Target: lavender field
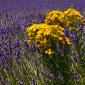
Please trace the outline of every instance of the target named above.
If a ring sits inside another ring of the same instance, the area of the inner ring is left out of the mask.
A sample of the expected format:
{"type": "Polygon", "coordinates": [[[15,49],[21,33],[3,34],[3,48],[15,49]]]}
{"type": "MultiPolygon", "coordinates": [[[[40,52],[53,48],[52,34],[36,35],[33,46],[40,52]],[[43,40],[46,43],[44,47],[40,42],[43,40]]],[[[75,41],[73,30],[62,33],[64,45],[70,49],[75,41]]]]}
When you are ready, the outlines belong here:
{"type": "Polygon", "coordinates": [[[13,0],[0,0],[0,85],[85,85],[85,5],[84,0],[64,0],[66,1],[60,0],[53,0],[55,1],[47,0],[48,1],[42,0],[13,0]],[[69,19],[69,16],[73,16],[71,17],[69,19]]]}

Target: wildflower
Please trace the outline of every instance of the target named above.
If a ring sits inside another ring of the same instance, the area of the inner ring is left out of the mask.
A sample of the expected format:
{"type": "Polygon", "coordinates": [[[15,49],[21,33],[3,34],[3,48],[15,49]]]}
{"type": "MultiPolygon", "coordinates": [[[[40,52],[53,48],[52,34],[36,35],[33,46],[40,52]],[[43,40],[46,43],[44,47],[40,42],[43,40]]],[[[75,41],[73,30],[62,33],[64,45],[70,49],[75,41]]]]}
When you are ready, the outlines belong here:
{"type": "Polygon", "coordinates": [[[67,44],[70,45],[72,44],[71,40],[67,37],[69,36],[66,37],[66,33],[64,33],[65,29],[68,28],[70,29],[67,31],[71,30],[75,30],[77,31],[79,27],[77,27],[77,23],[81,24],[80,23],[82,22],[83,18],[81,14],[79,14],[81,13],[77,11],[74,9],[71,8],[67,9],[67,10],[63,12],[56,10],[49,12],[46,17],[45,23],[37,24],[35,24],[31,26],[28,28],[27,29],[27,35],[29,38],[29,43],[32,43],[34,41],[37,45],[38,47],[44,49],[44,48],[46,49],[50,49],[47,51],[48,50],[44,50],[46,54],[50,55],[54,52],[51,52],[52,48],[51,50],[52,45],[51,40],[54,42],[64,45],[66,44],[67,46],[67,44]],[[61,24],[65,24],[64,25],[65,28],[62,27],[61,24]],[[54,39],[51,39],[52,38],[54,39]]]}
{"type": "Polygon", "coordinates": [[[62,45],[69,44],[70,46],[70,40],[67,38],[66,37],[64,33],[64,28],[60,27],[62,26],[56,25],[50,25],[43,23],[39,24],[35,24],[28,28],[27,29],[27,35],[29,38],[28,42],[30,45],[34,45],[32,43],[34,42],[38,45],[36,46],[43,49],[47,49],[49,50],[44,50],[46,54],[50,55],[49,56],[53,54],[53,52],[51,48],[50,48],[52,45],[52,43],[50,43],[51,38],[55,38],[55,40],[54,41],[52,40],[54,42],[58,43],[62,43],[62,45]]]}
{"type": "Polygon", "coordinates": [[[60,38],[58,39],[62,41],[64,39],[62,37],[58,37],[60,38]]]}
{"type": "Polygon", "coordinates": [[[50,49],[49,49],[44,52],[50,56],[54,53],[51,49],[50,49]]]}
{"type": "Polygon", "coordinates": [[[72,44],[70,40],[70,38],[69,40],[66,36],[66,41],[68,45],[71,45],[72,44]]]}
{"type": "Polygon", "coordinates": [[[78,27],[76,23],[78,22],[82,24],[83,20],[83,16],[80,14],[81,13],[76,10],[71,8],[70,8],[66,10],[66,12],[65,10],[61,16],[61,20],[60,18],[61,22],[67,27],[72,29],[71,30],[75,28],[75,30],[79,28],[78,27]]]}
{"type": "Polygon", "coordinates": [[[30,40],[26,41],[28,42],[28,44],[32,45],[32,41],[30,40]]]}
{"type": "Polygon", "coordinates": [[[49,12],[46,17],[45,22],[46,23],[51,25],[54,24],[58,24],[60,21],[60,17],[62,14],[62,12],[58,10],[54,10],[50,12],[49,12]]]}

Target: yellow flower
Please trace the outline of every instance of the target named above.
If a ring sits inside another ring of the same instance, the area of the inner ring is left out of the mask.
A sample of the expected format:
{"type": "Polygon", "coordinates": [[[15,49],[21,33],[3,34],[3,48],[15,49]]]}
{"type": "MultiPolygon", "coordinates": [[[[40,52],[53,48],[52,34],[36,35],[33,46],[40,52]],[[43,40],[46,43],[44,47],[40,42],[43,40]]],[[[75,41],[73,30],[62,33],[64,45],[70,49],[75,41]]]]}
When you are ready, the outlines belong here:
{"type": "Polygon", "coordinates": [[[30,40],[26,41],[28,42],[28,44],[32,45],[32,41],[30,40]]]}
{"type": "Polygon", "coordinates": [[[57,38],[61,41],[63,40],[63,37],[61,37],[57,38]]]}
{"type": "Polygon", "coordinates": [[[52,34],[51,33],[51,29],[48,29],[44,31],[43,34],[44,36],[52,34]]]}
{"type": "Polygon", "coordinates": [[[70,40],[67,38],[66,37],[64,33],[64,27],[63,29],[60,25],[56,24],[57,25],[53,25],[49,24],[51,25],[44,23],[40,23],[42,24],[35,24],[27,28],[27,35],[29,40],[28,41],[28,42],[31,46],[33,43],[31,42],[35,42],[39,48],[44,49],[48,49],[43,51],[45,52],[43,53],[49,54],[47,55],[52,56],[53,53],[54,55],[54,53],[51,48],[52,44],[50,42],[51,38],[55,39],[54,40],[54,42],[64,45],[66,44],[66,43],[70,45],[70,40]]]}
{"type": "Polygon", "coordinates": [[[39,34],[37,34],[36,37],[36,39],[40,39],[41,35],[39,34]]]}
{"type": "Polygon", "coordinates": [[[71,45],[72,44],[70,40],[70,38],[69,40],[66,36],[66,41],[68,45],[71,45]]]}
{"type": "Polygon", "coordinates": [[[76,10],[71,8],[70,8],[66,10],[65,10],[61,16],[61,22],[66,26],[69,28],[70,27],[72,27],[77,24],[74,24],[78,22],[81,23],[83,22],[83,16],[80,14],[81,13],[76,10]]]}
{"type": "Polygon", "coordinates": [[[58,10],[54,10],[50,12],[49,12],[46,17],[45,22],[46,23],[51,25],[52,24],[58,24],[60,20],[60,16],[62,15],[62,12],[58,10]]]}
{"type": "Polygon", "coordinates": [[[46,50],[45,53],[49,55],[49,56],[53,54],[54,52],[50,49],[46,50]]]}

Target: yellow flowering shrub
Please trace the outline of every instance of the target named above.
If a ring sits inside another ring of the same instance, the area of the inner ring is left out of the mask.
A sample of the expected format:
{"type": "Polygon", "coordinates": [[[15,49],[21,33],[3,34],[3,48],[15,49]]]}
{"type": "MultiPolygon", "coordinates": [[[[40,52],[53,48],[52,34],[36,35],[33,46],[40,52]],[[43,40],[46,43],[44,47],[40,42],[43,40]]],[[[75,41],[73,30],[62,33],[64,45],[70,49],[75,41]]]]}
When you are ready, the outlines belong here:
{"type": "MultiPolygon", "coordinates": [[[[71,27],[77,27],[78,29],[78,24],[76,23],[82,23],[83,19],[83,16],[80,14],[81,13],[76,10],[71,8],[70,8],[65,11],[63,13],[61,17],[61,22],[66,26],[69,28],[71,27]]],[[[72,29],[73,29],[74,28],[72,28],[72,29]]]]}
{"type": "Polygon", "coordinates": [[[51,25],[52,24],[60,24],[60,18],[63,12],[58,10],[54,10],[50,12],[49,12],[46,17],[45,22],[46,23],[51,25]]]}
{"type": "Polygon", "coordinates": [[[73,30],[74,28],[78,28],[77,25],[78,27],[77,23],[82,23],[83,19],[83,17],[77,10],[70,8],[65,11],[64,12],[57,10],[52,11],[47,14],[45,21],[45,23],[37,24],[31,25],[33,26],[28,27],[26,31],[27,31],[28,41],[29,44],[33,45],[34,41],[40,49],[42,48],[46,54],[51,55],[54,53],[52,47],[51,43],[50,42],[51,38],[55,39],[55,42],[62,45],[68,45],[66,44],[70,45],[71,44],[71,40],[65,36],[64,31],[65,28],[63,27],[70,28],[73,30]]]}
{"type": "Polygon", "coordinates": [[[55,10],[48,13],[46,17],[45,22],[46,23],[50,25],[58,25],[69,28],[77,30],[75,29],[79,28],[77,24],[77,23],[81,23],[82,25],[83,21],[83,16],[80,14],[81,13],[76,10],[71,8],[68,9],[63,12],[58,10],[55,10]]]}
{"type": "Polygon", "coordinates": [[[46,54],[50,55],[49,56],[53,54],[55,52],[52,51],[52,47],[50,43],[50,39],[53,38],[55,38],[57,44],[58,43],[59,43],[63,45],[67,44],[71,44],[70,40],[65,36],[64,32],[64,28],[63,28],[58,25],[48,25],[44,23],[40,24],[35,24],[27,28],[27,35],[29,38],[28,42],[29,44],[33,44],[33,41],[36,42],[36,43],[39,48],[43,48],[46,54]]]}

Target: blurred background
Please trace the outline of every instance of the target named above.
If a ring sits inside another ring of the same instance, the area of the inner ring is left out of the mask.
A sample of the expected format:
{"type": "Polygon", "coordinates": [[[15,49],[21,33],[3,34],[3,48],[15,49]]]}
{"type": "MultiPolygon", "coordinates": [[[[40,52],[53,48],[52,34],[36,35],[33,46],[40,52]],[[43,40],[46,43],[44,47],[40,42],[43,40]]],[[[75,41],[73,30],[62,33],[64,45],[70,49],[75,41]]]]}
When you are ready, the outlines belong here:
{"type": "Polygon", "coordinates": [[[59,9],[63,9],[68,8],[72,6],[75,8],[79,9],[80,10],[84,9],[85,7],[85,2],[84,4],[85,0],[0,0],[0,9],[4,9],[17,8],[22,9],[23,8],[27,8],[36,9],[34,8],[42,10],[45,9],[43,10],[56,9],[56,8],[59,9]]]}

